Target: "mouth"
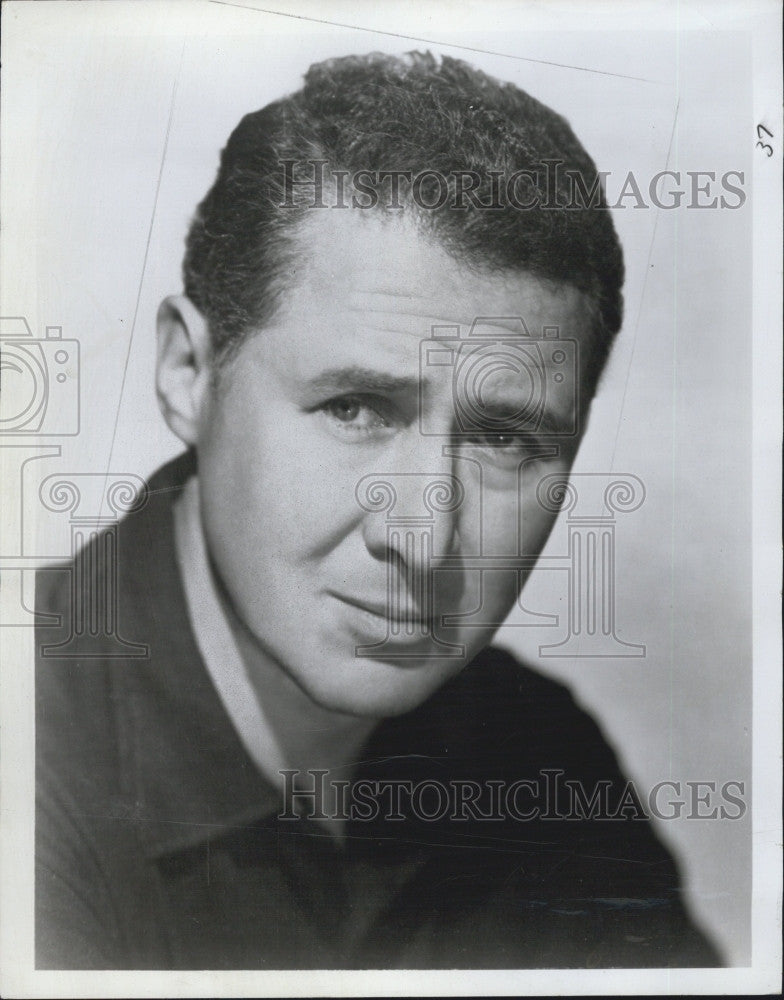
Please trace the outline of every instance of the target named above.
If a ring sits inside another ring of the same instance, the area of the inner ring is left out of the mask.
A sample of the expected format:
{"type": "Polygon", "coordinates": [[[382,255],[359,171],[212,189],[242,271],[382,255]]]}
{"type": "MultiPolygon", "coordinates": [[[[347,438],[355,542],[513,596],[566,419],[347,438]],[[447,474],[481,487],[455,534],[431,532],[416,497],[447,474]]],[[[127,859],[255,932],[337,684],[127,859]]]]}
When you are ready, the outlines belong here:
{"type": "Polygon", "coordinates": [[[352,610],[359,618],[363,618],[377,630],[379,624],[387,626],[391,634],[404,638],[416,638],[432,634],[435,622],[434,618],[421,616],[414,607],[406,607],[405,599],[396,606],[390,601],[371,601],[335,592],[329,592],[331,596],[352,610]]]}

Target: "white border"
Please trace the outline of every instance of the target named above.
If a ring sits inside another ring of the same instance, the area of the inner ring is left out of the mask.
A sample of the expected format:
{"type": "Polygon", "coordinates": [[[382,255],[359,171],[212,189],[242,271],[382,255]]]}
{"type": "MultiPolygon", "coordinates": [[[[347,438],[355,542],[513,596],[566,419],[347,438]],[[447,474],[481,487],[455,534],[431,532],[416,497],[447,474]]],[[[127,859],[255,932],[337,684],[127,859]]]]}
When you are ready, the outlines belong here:
{"type": "MultiPolygon", "coordinates": [[[[492,972],[315,972],[53,973],[32,971],[32,674],[29,668],[33,640],[26,630],[0,631],[0,650],[5,664],[0,691],[3,751],[0,763],[2,786],[2,921],[0,925],[1,993],[5,997],[212,996],[438,995],[447,993],[515,995],[764,993],[779,991],[781,960],[781,671],[779,508],[781,472],[781,209],[781,45],[779,8],[773,1],[678,4],[680,25],[707,28],[752,27],[754,60],[754,120],[749,121],[750,143],[758,120],[773,124],[775,157],[755,159],[753,182],[754,242],[754,661],[753,804],[754,854],[752,966],[742,970],[532,970],[492,972]]],[[[650,2],[624,6],[609,2],[529,4],[498,1],[478,8],[464,4],[433,4],[424,12],[412,3],[400,3],[392,8],[401,32],[437,39],[438,24],[443,16],[488,27],[522,11],[535,29],[568,22],[570,28],[655,26],[663,4],[650,2]]],[[[328,9],[314,2],[293,4],[278,0],[272,7],[349,24],[353,19],[367,27],[386,25],[391,7],[332,2],[328,9]]],[[[13,37],[15,15],[22,14],[29,28],[37,19],[53,16],[65,3],[26,4],[12,1],[5,4],[6,43],[24,44],[24,37],[13,37]]],[[[135,7],[157,8],[157,0],[137,0],[135,7]]]]}

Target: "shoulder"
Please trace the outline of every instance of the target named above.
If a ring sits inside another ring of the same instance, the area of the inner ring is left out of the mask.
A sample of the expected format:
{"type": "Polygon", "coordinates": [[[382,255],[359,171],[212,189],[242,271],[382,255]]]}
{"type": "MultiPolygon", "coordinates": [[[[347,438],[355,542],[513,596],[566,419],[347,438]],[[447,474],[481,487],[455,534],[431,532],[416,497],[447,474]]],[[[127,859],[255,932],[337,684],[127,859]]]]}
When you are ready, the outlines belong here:
{"type": "MultiPolygon", "coordinates": [[[[467,778],[475,786],[482,814],[474,829],[474,866],[483,865],[487,884],[497,886],[492,907],[504,923],[518,927],[521,934],[551,934],[552,954],[540,953],[536,964],[559,966],[595,962],[598,966],[719,965],[718,955],[692,924],[684,907],[677,863],[657,836],[634,785],[625,775],[611,743],[596,720],[579,705],[567,686],[547,677],[505,651],[491,646],[424,708],[420,726],[440,733],[438,746],[431,740],[428,750],[451,781],[467,778]],[[536,914],[536,928],[518,926],[525,914],[536,914]],[[490,802],[496,802],[497,822],[489,826],[490,802]]],[[[464,847],[471,829],[460,827],[459,842],[464,847]]],[[[508,940],[509,931],[499,928],[498,941],[508,940]]]]}
{"type": "Polygon", "coordinates": [[[166,632],[177,631],[163,607],[182,613],[171,525],[171,504],[184,470],[180,459],[152,477],[142,504],[121,520],[96,525],[92,532],[84,525],[81,534],[84,542],[69,562],[39,570],[36,581],[36,609],[40,615],[36,631],[36,957],[39,967],[110,967],[123,946],[121,940],[133,885],[143,882],[135,825],[135,768],[128,702],[136,686],[155,672],[155,664],[167,662],[166,632]]]}
{"type": "Polygon", "coordinates": [[[482,743],[498,758],[516,762],[516,767],[563,767],[570,770],[611,772],[614,779],[619,775],[615,754],[601,728],[590,714],[580,706],[567,686],[547,676],[503,649],[492,646],[486,649],[439,695],[432,699],[430,710],[438,714],[444,726],[467,735],[477,748],[482,743]]]}
{"type": "Polygon", "coordinates": [[[503,648],[490,646],[481,652],[457,678],[447,688],[450,698],[474,704],[474,710],[487,711],[516,717],[520,711],[535,713],[544,708],[571,715],[584,713],[577,705],[568,687],[544,674],[503,648]]]}
{"type": "Polygon", "coordinates": [[[36,629],[36,749],[39,764],[50,764],[56,772],[72,775],[91,774],[83,788],[99,788],[114,779],[123,751],[119,706],[129,682],[156,655],[159,660],[171,647],[171,635],[187,620],[174,547],[172,504],[193,469],[193,458],[187,453],[154,473],[133,510],[121,519],[83,527],[78,534],[83,543],[69,562],[39,570],[36,580],[36,609],[40,617],[36,629]]]}
{"type": "Polygon", "coordinates": [[[194,460],[188,452],[158,470],[135,496],[127,498],[126,515],[120,518],[105,517],[73,521],[74,550],[70,560],[41,568],[36,575],[36,610],[40,618],[36,626],[36,652],[39,663],[112,661],[125,657],[137,658],[144,653],[128,633],[132,625],[155,614],[156,606],[180,590],[175,557],[172,505],[193,469],[194,460]]]}

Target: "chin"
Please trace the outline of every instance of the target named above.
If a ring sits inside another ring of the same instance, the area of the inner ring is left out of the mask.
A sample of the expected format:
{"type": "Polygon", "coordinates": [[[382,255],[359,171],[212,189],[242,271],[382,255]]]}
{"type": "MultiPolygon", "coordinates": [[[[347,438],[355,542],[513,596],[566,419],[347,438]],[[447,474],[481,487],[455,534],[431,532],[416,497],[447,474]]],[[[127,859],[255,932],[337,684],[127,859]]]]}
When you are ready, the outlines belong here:
{"type": "Polygon", "coordinates": [[[312,700],[329,711],[365,718],[382,719],[404,714],[415,709],[465,666],[463,661],[457,661],[446,671],[442,663],[403,661],[403,665],[377,660],[353,661],[349,669],[339,667],[303,687],[312,700]]]}

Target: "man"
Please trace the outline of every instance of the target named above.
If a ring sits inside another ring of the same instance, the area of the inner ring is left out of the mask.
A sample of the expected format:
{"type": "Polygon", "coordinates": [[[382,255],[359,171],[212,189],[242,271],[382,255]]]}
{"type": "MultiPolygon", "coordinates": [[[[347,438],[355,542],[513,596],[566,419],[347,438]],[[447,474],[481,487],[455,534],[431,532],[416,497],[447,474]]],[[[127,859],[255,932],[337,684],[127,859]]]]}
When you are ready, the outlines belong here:
{"type": "MultiPolygon", "coordinates": [[[[453,60],[416,54],[335,60],[310,68],[303,90],[243,119],[223,152],[218,177],[192,222],[184,265],[184,294],[166,299],[159,312],[158,393],[165,420],[188,450],[151,480],[147,502],[123,522],[119,536],[119,614],[124,634],[147,645],[147,658],[58,655],[58,629],[40,629],[37,686],[37,964],[43,968],[567,967],[712,965],[718,958],[686,917],[674,864],[645,821],[599,731],[563,689],[489,646],[547,539],[581,438],[592,396],[621,318],[622,256],[591,162],[565,121],[525,94],[453,60]]],[[[107,547],[99,538],[68,567],[42,575],[39,608],[59,616],[66,634],[83,594],[110,590],[107,547]]]]}

